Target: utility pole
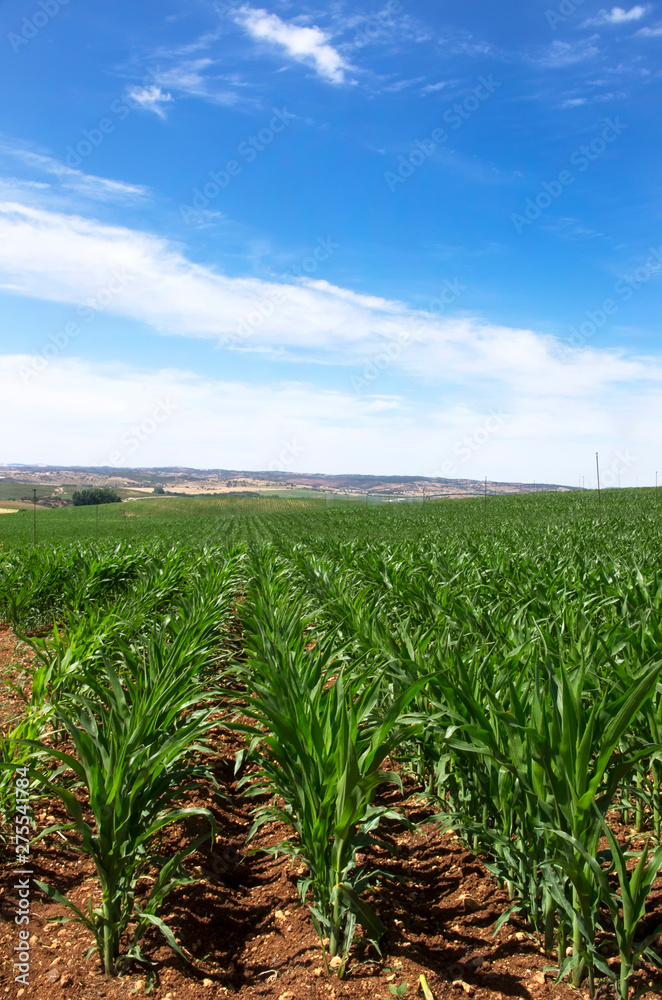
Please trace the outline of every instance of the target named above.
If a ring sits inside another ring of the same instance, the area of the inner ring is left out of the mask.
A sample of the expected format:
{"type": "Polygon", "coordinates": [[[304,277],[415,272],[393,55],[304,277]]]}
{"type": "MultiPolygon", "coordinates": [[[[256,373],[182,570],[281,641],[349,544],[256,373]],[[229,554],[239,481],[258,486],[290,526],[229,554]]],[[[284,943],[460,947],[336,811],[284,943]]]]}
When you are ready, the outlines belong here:
{"type": "Polygon", "coordinates": [[[599,456],[597,451],[596,453],[596,460],[597,482],[598,497],[599,511],[599,518],[601,525],[602,523],[601,493],[600,486],[600,479],[599,460],[599,456]]]}
{"type": "Polygon", "coordinates": [[[36,488],[33,488],[33,546],[36,546],[37,536],[36,510],[36,492],[37,494],[36,488]]]}
{"type": "Polygon", "coordinates": [[[487,527],[487,476],[485,476],[484,489],[484,526],[487,527]]]}

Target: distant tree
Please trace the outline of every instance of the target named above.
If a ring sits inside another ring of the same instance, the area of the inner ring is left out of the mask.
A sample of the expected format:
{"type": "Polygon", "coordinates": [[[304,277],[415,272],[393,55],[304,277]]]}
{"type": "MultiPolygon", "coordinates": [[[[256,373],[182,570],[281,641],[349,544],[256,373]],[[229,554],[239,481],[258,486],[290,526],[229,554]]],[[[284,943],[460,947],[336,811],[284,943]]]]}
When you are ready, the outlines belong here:
{"type": "Polygon", "coordinates": [[[94,487],[73,492],[72,501],[74,506],[103,504],[121,502],[121,496],[114,490],[107,487],[94,487]]]}
{"type": "Polygon", "coordinates": [[[153,490],[153,493],[159,495],[164,495],[165,493],[164,487],[160,485],[156,485],[153,490]]]}

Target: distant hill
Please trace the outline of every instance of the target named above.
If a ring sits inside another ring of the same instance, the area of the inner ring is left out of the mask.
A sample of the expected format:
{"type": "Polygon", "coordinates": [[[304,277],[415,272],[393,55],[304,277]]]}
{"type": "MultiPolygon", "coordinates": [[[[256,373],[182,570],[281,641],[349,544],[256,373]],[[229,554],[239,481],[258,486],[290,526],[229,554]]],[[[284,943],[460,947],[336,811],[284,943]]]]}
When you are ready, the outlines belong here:
{"type": "Polygon", "coordinates": [[[277,472],[216,469],[197,469],[181,467],[132,468],[20,465],[0,465],[0,500],[28,501],[32,499],[34,487],[39,503],[68,502],[73,491],[82,487],[113,486],[125,497],[147,495],[160,486],[166,494],[190,495],[273,494],[283,495],[295,490],[297,495],[369,495],[406,499],[482,495],[486,489],[489,494],[566,491],[578,488],[548,483],[522,483],[421,477],[277,472]]]}

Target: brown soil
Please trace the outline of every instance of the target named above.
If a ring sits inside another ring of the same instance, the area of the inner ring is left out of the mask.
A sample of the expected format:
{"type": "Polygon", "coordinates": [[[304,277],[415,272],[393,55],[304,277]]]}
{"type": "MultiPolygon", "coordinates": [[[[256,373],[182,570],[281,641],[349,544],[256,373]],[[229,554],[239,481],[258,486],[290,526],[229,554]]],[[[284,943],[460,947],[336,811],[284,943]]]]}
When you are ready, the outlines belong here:
{"type": "MultiPolygon", "coordinates": [[[[6,865],[2,883],[8,887],[0,904],[0,996],[61,1000],[139,997],[148,992],[156,1000],[184,1000],[261,997],[283,1000],[391,1000],[393,989],[407,982],[406,997],[422,996],[418,978],[423,973],[436,1000],[502,1000],[506,997],[567,999],[587,995],[555,980],[543,971],[550,963],[523,923],[514,918],[493,937],[494,922],[510,903],[507,896],[451,831],[442,833],[436,824],[427,824],[413,835],[394,823],[385,828],[392,851],[374,851],[379,867],[397,877],[384,881],[371,900],[388,929],[381,957],[357,938],[347,977],[342,982],[326,972],[319,943],[305,908],[300,907],[295,883],[304,869],[301,863],[251,850],[276,845],[286,834],[285,827],[265,827],[247,849],[246,842],[252,807],[238,795],[233,773],[235,752],[244,744],[241,736],[217,734],[213,769],[227,802],[211,795],[191,801],[212,808],[219,828],[215,846],[190,857],[188,866],[200,880],[173,892],[160,913],[192,960],[188,964],[172,953],[156,930],[145,938],[143,952],[157,965],[152,979],[138,967],[117,980],[104,977],[96,953],[86,962],[84,957],[93,939],[77,924],[53,925],[48,918],[65,915],[65,908],[45,900],[34,885],[32,889],[30,934],[31,971],[29,988],[14,983],[11,963],[17,936],[12,871],[6,865]]],[[[31,860],[34,876],[60,889],[82,908],[97,889],[92,863],[56,832],[34,846],[31,860]]],[[[166,851],[180,847],[201,831],[199,818],[170,829],[165,839],[166,851]]],[[[32,802],[38,829],[65,818],[57,801],[43,799],[32,802]]],[[[635,985],[645,1000],[659,999],[659,975],[648,965],[638,971],[635,985]]],[[[15,639],[0,632],[0,668],[20,677],[15,639]]],[[[662,886],[659,881],[648,905],[647,933],[662,921],[662,886]]],[[[406,813],[416,823],[430,816],[429,807],[413,795],[407,801],[406,813]]],[[[600,996],[614,996],[610,986],[602,985],[600,996]]]]}
{"type": "Polygon", "coordinates": [[[27,669],[34,657],[32,650],[25,644],[19,641],[10,628],[0,626],[0,731],[4,732],[7,726],[19,720],[23,713],[25,701],[30,695],[31,679],[27,669]]]}

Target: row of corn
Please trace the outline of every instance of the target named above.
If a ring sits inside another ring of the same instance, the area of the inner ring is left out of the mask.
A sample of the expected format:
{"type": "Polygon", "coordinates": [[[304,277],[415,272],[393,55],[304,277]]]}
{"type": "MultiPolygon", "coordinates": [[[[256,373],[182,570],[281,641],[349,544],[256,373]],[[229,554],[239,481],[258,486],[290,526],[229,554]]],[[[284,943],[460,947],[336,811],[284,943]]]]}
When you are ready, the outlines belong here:
{"type": "Polygon", "coordinates": [[[272,850],[297,856],[304,867],[298,890],[322,942],[328,967],[341,976],[369,941],[379,950],[388,918],[375,902],[374,887],[386,874],[369,861],[384,827],[409,821],[391,793],[407,782],[427,797],[439,823],[461,834],[512,899],[495,929],[516,912],[536,931],[556,973],[594,992],[596,976],[609,976],[628,1000],[638,960],[657,961],[656,929],[647,924],[646,901],[662,863],[662,661],[660,627],[662,579],[646,546],[615,538],[609,554],[558,533],[525,544],[513,530],[490,539],[300,544],[286,550],[257,540],[246,547],[94,546],[7,554],[0,563],[0,613],[34,648],[32,682],[23,717],[3,736],[0,806],[9,817],[12,771],[28,763],[35,793],[60,799],[69,818],[56,829],[94,860],[99,892],[82,908],[49,885],[41,888],[87,927],[108,975],[120,972],[131,962],[149,963],[140,943],[154,926],[176,950],[182,950],[161,915],[167,894],[191,879],[183,862],[215,833],[212,812],[185,805],[194,788],[214,788],[210,734],[221,726],[245,733],[240,785],[257,802],[251,838],[266,823],[283,822],[289,835],[272,850]],[[198,831],[176,854],[164,852],[161,831],[174,822],[198,831]],[[626,850],[611,831],[620,822],[646,836],[636,852],[626,850]],[[607,960],[615,946],[620,962],[607,960]]]}

